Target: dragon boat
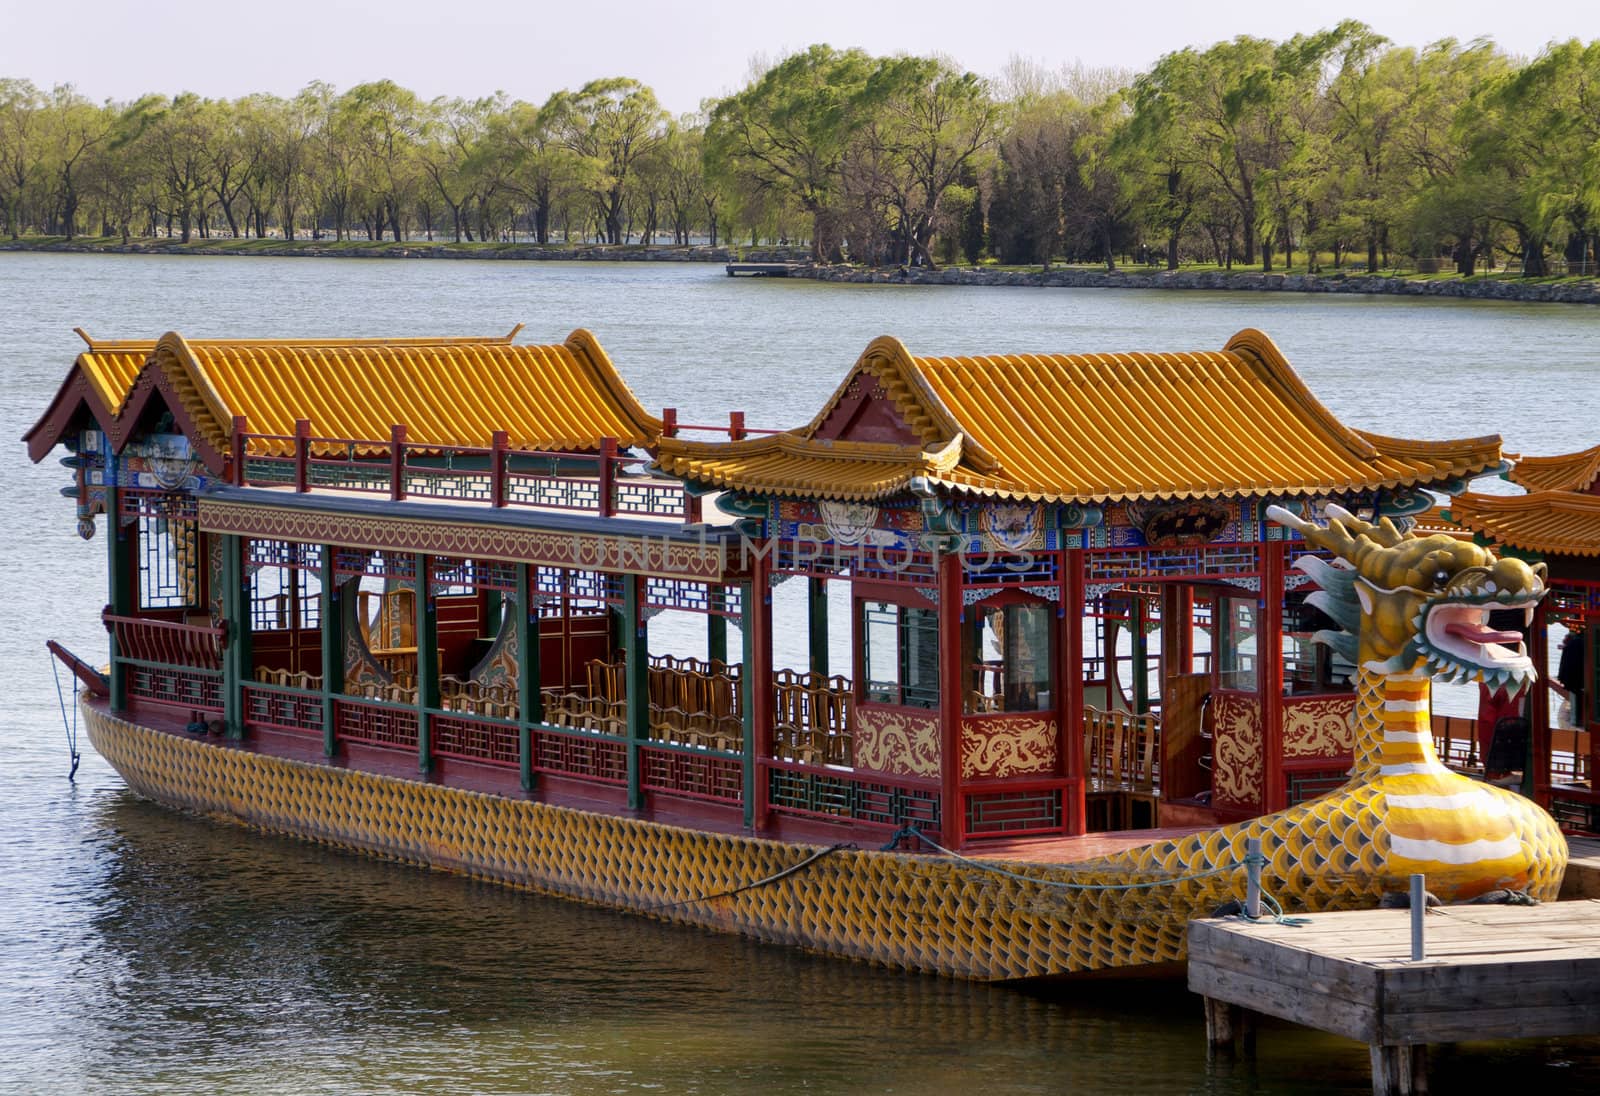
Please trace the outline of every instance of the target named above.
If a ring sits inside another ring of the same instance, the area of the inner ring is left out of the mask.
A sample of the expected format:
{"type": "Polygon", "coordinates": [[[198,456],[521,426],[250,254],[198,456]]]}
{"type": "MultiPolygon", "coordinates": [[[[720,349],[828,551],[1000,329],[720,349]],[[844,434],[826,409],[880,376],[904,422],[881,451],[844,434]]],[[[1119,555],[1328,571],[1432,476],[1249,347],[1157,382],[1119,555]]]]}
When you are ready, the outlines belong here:
{"type": "Polygon", "coordinates": [[[660,918],[898,968],[992,981],[1050,977],[1181,961],[1187,920],[1243,893],[1247,842],[1263,839],[1263,886],[1289,911],[1373,906],[1419,871],[1446,901],[1504,889],[1555,898],[1567,856],[1563,833],[1537,803],[1441,764],[1428,704],[1433,676],[1518,688],[1535,675],[1522,630],[1488,625],[1493,609],[1544,621],[1547,567],[1412,524],[1436,499],[1508,467],[1498,438],[1404,441],[1346,427],[1316,399],[1265,335],[1246,329],[1219,351],[922,358],[887,336],[872,342],[806,426],[757,432],[736,412],[716,431],[645,411],[590,333],[536,346],[506,337],[331,340],[92,339],[26,442],[35,462],[64,447],[82,537],[102,526],[109,570],[105,670],[61,652],[82,680],[81,707],[92,743],[139,795],[214,818],[660,918]]]}

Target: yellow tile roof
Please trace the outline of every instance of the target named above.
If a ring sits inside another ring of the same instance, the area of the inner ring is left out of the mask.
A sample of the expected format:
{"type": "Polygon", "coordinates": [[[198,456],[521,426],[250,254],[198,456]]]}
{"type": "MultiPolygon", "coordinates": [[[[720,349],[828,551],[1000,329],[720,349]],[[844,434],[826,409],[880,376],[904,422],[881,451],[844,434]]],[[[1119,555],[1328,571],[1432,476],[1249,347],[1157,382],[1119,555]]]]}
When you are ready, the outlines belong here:
{"type": "Polygon", "coordinates": [[[962,447],[959,435],[942,450],[929,452],[913,447],[845,441],[809,441],[793,431],[740,443],[737,459],[726,460],[727,444],[662,439],[661,447],[671,447],[672,474],[720,488],[737,488],[748,480],[759,481],[771,493],[807,496],[815,494],[818,481],[828,484],[825,496],[855,500],[881,498],[909,490],[917,477],[933,478],[952,470],[960,458],[962,447]]]}
{"type": "Polygon", "coordinates": [[[957,437],[963,441],[954,466],[920,471],[930,484],[980,496],[1032,500],[1093,502],[1254,494],[1311,494],[1436,482],[1479,473],[1500,463],[1499,436],[1444,442],[1393,439],[1344,427],[1305,387],[1266,335],[1249,329],[1236,335],[1221,352],[913,357],[897,339],[884,337],[871,343],[848,377],[811,423],[793,434],[781,453],[757,449],[757,442],[693,443],[663,438],[658,457],[665,471],[718,486],[762,493],[857,499],[881,498],[905,488],[910,479],[843,471],[816,434],[860,373],[871,373],[921,446],[898,446],[900,465],[913,466],[924,450],[943,451],[957,437]]]}
{"type": "MultiPolygon", "coordinates": [[[[385,441],[395,423],[406,424],[408,442],[422,446],[489,446],[494,430],[506,430],[513,447],[554,450],[590,450],[611,436],[624,446],[654,444],[661,422],[645,412],[592,335],[581,329],[557,345],[513,345],[514,332],[502,337],[320,340],[190,340],[171,332],[154,342],[107,342],[83,336],[90,346],[77,363],[92,390],[113,416],[121,416],[143,373],[170,391],[201,441],[220,454],[228,451],[233,415],[245,415],[250,433],[292,435],[296,418],[309,419],[313,437],[385,441]]],[[[252,443],[252,451],[288,453],[291,445],[252,443]]],[[[343,446],[312,446],[316,449],[345,451],[343,446]]]]}
{"type": "Polygon", "coordinates": [[[1568,491],[1538,491],[1523,495],[1507,496],[1466,493],[1452,500],[1449,509],[1454,520],[1498,543],[1538,553],[1600,557],[1600,496],[1568,491]]]}
{"type": "Polygon", "coordinates": [[[1518,456],[1508,478],[1531,491],[1563,490],[1570,491],[1588,491],[1600,478],[1600,445],[1570,454],[1551,456],[1518,456]]]}

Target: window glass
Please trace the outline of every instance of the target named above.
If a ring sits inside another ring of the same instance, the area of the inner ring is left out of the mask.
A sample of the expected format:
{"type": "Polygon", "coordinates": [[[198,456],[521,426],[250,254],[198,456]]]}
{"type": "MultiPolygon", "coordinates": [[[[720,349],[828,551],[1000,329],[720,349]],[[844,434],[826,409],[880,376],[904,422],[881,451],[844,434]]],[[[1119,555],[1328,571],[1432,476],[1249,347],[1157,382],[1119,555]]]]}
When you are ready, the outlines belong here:
{"type": "Polygon", "coordinates": [[[901,702],[911,707],[937,708],[939,700],[938,619],[936,610],[919,608],[901,608],[901,626],[904,688],[901,702]]]}
{"type": "Polygon", "coordinates": [[[863,655],[866,699],[871,702],[929,708],[937,708],[939,701],[938,619],[936,610],[904,607],[886,602],[863,602],[863,655]]]}
{"type": "Polygon", "coordinates": [[[964,654],[968,667],[965,709],[968,713],[1030,711],[1049,708],[1052,704],[1051,622],[1054,610],[1048,605],[1022,604],[998,608],[976,607],[964,628],[964,654]]]}
{"type": "Polygon", "coordinates": [[[866,680],[865,696],[868,701],[893,704],[899,703],[900,685],[898,641],[898,607],[884,602],[865,602],[864,607],[864,676],[866,680]]]}
{"type": "Polygon", "coordinates": [[[1257,622],[1255,601],[1239,598],[1224,598],[1219,600],[1218,627],[1219,684],[1222,688],[1244,691],[1255,691],[1257,686],[1256,663],[1257,622]]]}

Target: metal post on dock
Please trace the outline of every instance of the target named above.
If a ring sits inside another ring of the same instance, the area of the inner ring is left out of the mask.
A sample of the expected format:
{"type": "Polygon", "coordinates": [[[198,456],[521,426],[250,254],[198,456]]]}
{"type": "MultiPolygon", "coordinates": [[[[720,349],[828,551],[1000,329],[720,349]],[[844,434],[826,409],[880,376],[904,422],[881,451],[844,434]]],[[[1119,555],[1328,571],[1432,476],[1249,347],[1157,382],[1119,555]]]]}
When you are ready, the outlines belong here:
{"type": "Polygon", "coordinates": [[[1261,912],[1261,884],[1262,842],[1259,837],[1247,838],[1246,849],[1247,887],[1245,905],[1245,916],[1253,921],[1259,919],[1261,912]]]}
{"type": "Polygon", "coordinates": [[[1411,962],[1421,962],[1425,957],[1424,918],[1426,911],[1426,895],[1425,874],[1413,873],[1410,877],[1411,962]]]}

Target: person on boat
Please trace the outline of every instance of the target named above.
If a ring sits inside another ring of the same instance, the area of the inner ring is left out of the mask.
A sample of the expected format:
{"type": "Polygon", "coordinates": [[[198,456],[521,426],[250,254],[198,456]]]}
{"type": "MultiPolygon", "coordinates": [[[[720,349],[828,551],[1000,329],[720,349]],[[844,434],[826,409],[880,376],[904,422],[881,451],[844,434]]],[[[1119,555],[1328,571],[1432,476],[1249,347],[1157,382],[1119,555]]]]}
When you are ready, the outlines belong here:
{"type": "Polygon", "coordinates": [[[1563,642],[1555,683],[1556,689],[1571,703],[1571,725],[1581,730],[1586,720],[1585,703],[1585,641],[1583,632],[1573,631],[1563,642]]]}

